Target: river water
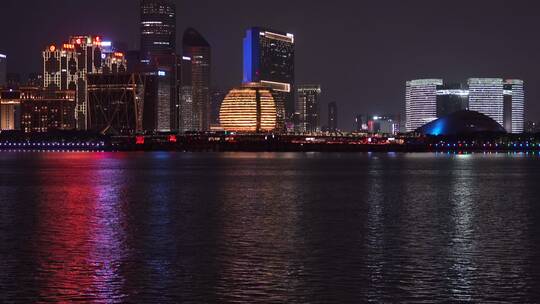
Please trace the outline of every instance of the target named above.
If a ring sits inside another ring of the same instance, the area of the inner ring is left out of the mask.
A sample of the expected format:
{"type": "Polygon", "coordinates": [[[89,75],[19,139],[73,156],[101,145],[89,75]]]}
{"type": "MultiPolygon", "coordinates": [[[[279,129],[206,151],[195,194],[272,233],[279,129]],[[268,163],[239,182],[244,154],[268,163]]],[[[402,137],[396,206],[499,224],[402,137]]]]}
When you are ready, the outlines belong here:
{"type": "Polygon", "coordinates": [[[471,155],[425,154],[220,153],[107,153],[1,152],[0,157],[0,302],[191,303],[318,303],[492,301],[527,303],[540,302],[540,156],[521,154],[475,154],[471,155]]]}

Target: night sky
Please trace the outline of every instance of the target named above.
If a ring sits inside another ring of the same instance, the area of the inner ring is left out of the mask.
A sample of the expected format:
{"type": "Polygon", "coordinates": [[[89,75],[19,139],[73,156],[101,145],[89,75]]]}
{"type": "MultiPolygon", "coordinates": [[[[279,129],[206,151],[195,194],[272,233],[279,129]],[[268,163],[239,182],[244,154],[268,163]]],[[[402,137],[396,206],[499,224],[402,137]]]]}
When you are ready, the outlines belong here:
{"type": "MultiPolygon", "coordinates": [[[[422,78],[444,78],[446,82],[464,81],[470,77],[489,77],[520,78],[526,81],[527,119],[540,120],[540,106],[536,105],[540,97],[540,5],[538,1],[518,0],[460,0],[454,1],[402,0],[352,1],[275,0],[264,2],[249,0],[177,0],[178,42],[185,27],[193,26],[204,35],[213,47],[213,86],[225,89],[238,85],[242,75],[242,39],[246,28],[258,25],[294,33],[296,37],[296,83],[320,83],[323,87],[323,110],[330,101],[338,102],[341,128],[352,129],[353,116],[357,113],[390,114],[404,112],[404,82],[409,79],[422,78]],[[261,3],[273,3],[265,8],[261,3]]],[[[125,41],[132,50],[138,48],[139,14],[138,0],[0,0],[0,51],[9,55],[8,70],[24,74],[41,70],[41,50],[51,42],[61,43],[71,34],[98,34],[115,41],[125,41]]],[[[321,124],[326,124],[325,110],[321,124]]]]}

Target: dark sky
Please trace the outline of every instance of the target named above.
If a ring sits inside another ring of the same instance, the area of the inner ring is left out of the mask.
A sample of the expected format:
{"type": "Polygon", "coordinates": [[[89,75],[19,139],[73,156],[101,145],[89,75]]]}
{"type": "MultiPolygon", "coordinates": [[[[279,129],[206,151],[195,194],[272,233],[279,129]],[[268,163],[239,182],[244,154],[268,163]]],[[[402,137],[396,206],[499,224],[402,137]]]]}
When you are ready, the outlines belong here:
{"type": "MultiPolygon", "coordinates": [[[[179,40],[185,27],[192,26],[199,30],[213,46],[213,82],[216,87],[226,88],[239,85],[242,73],[242,40],[245,29],[253,25],[267,26],[296,34],[296,83],[321,83],[324,91],[323,109],[329,101],[339,102],[340,128],[351,129],[354,113],[399,113],[404,111],[404,82],[409,79],[432,77],[444,78],[446,82],[465,80],[470,77],[491,77],[520,78],[526,81],[527,115],[529,119],[540,120],[540,108],[537,104],[540,94],[537,84],[540,80],[540,2],[530,0],[459,0],[451,1],[419,0],[381,0],[373,1],[351,0],[316,1],[312,0],[275,0],[271,1],[235,0],[177,0],[179,40]]],[[[26,73],[41,70],[41,50],[51,42],[62,43],[70,34],[97,33],[114,40],[125,41],[132,48],[138,48],[138,0],[0,0],[0,51],[9,54],[8,69],[12,72],[26,73]]]]}

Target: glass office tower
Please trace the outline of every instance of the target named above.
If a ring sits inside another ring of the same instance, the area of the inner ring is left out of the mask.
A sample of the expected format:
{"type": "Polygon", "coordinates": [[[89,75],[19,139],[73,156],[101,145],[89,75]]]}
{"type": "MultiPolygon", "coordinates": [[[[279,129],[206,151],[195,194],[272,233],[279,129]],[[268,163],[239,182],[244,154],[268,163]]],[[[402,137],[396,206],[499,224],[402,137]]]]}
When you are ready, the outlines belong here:
{"type": "Polygon", "coordinates": [[[173,1],[167,0],[141,0],[140,5],[141,58],[143,62],[149,63],[153,56],[168,55],[174,54],[176,49],[176,7],[173,1]]]}
{"type": "Polygon", "coordinates": [[[282,130],[285,129],[285,123],[292,120],[295,104],[294,98],[295,66],[295,38],[293,34],[257,27],[248,30],[244,39],[244,64],[243,81],[246,83],[260,83],[272,89],[277,106],[278,116],[277,128],[282,130]]]}

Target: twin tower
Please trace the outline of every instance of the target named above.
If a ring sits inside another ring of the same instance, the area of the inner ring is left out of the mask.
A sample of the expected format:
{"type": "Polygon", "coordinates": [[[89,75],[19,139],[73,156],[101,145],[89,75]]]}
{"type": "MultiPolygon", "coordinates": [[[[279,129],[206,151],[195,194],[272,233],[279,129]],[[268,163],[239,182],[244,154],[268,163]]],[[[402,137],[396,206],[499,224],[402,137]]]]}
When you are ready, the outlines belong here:
{"type": "Polygon", "coordinates": [[[508,132],[518,134],[524,132],[524,113],[525,101],[524,84],[523,80],[495,78],[469,78],[466,84],[456,84],[450,85],[444,84],[443,79],[423,79],[408,81],[406,85],[406,132],[412,132],[435,120],[463,110],[478,112],[494,120],[508,132]]]}

